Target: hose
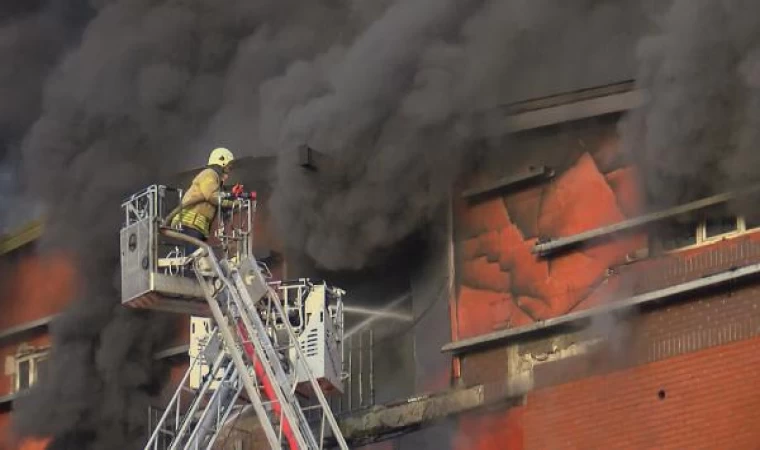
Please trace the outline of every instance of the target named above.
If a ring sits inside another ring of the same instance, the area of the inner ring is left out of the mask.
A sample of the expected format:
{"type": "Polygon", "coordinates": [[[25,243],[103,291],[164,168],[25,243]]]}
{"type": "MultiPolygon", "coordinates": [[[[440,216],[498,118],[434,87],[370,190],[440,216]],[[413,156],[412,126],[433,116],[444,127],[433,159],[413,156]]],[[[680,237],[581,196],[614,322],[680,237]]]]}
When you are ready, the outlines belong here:
{"type": "Polygon", "coordinates": [[[184,205],[181,204],[174,208],[165,218],[163,224],[170,225],[174,217],[178,214],[184,209],[189,208],[206,201],[205,199],[199,199],[184,205]]]}

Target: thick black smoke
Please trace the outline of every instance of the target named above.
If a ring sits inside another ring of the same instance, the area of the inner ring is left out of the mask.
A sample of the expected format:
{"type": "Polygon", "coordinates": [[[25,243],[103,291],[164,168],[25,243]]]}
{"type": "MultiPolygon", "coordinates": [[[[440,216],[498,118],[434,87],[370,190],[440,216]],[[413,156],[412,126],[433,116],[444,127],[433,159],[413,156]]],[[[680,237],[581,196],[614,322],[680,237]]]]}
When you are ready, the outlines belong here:
{"type": "Polygon", "coordinates": [[[500,136],[502,114],[495,108],[514,91],[509,77],[533,43],[546,42],[550,32],[559,34],[568,27],[577,27],[588,14],[607,5],[593,0],[568,2],[505,0],[416,0],[393,2],[380,17],[347,46],[336,46],[312,61],[293,64],[285,75],[262,85],[264,112],[262,135],[265,147],[282,149],[273,204],[275,217],[286,241],[294,248],[303,250],[321,266],[330,269],[353,269],[365,266],[378,250],[394,245],[426,222],[447,197],[452,182],[469,162],[476,146],[494,149],[498,143],[485,141],[484,136],[500,136]],[[304,142],[329,157],[322,173],[308,174],[298,170],[293,149],[304,142]]]}
{"type": "Polygon", "coordinates": [[[46,382],[38,384],[27,397],[19,401],[13,418],[16,431],[22,435],[56,435],[55,447],[106,449],[137,448],[144,444],[147,405],[160,384],[161,368],[152,358],[173,331],[163,315],[128,311],[119,305],[118,278],[118,233],[121,218],[120,201],[129,193],[180,169],[201,165],[209,145],[227,144],[222,137],[238,145],[237,153],[253,153],[256,149],[244,145],[257,116],[251,113],[249,124],[234,117],[249,106],[241,98],[255,102],[259,82],[280,73],[290,59],[312,55],[324,45],[320,35],[325,24],[335,28],[325,34],[332,36],[341,29],[349,10],[322,5],[304,6],[295,1],[181,1],[128,0],[99,2],[94,17],[85,28],[80,45],[69,53],[45,83],[42,113],[26,136],[23,145],[26,180],[33,183],[33,190],[49,207],[45,247],[62,247],[73,254],[85,287],[78,300],[52,326],[53,353],[46,382]]]}
{"type": "Polygon", "coordinates": [[[760,17],[760,4],[750,0],[676,0],[660,19],[657,32],[643,39],[638,49],[639,65],[637,85],[647,91],[647,105],[630,115],[622,127],[625,145],[640,165],[644,187],[652,205],[666,207],[757,180],[760,157],[757,147],[760,130],[760,17]]]}
{"type": "Polygon", "coordinates": [[[21,434],[55,434],[57,446],[102,449],[138,448],[143,441],[147,406],[160,381],[161,369],[151,359],[171,330],[160,315],[130,312],[118,306],[118,231],[122,196],[184,168],[201,166],[209,148],[225,144],[241,155],[280,154],[273,208],[281,236],[291,248],[302,249],[325,269],[361,268],[376,251],[395,246],[431,217],[444,199],[474,145],[494,149],[502,131],[495,108],[514,88],[509,77],[529,48],[570,26],[578,27],[587,15],[607,7],[606,2],[587,0],[559,3],[548,0],[370,0],[303,2],[293,0],[101,0],[93,3],[93,18],[86,24],[79,44],[43,79],[42,111],[22,143],[26,180],[49,207],[49,226],[44,244],[72,251],[85,285],[78,301],[51,327],[54,349],[49,377],[19,403],[14,422],[21,434]],[[297,170],[291,150],[306,142],[331,157],[330,170],[311,177],[297,170]]]}
{"type": "Polygon", "coordinates": [[[18,173],[20,156],[19,143],[31,123],[39,116],[44,79],[60,58],[62,53],[77,38],[79,25],[88,19],[84,0],[63,2],[38,0],[34,1],[9,0],[0,3],[0,61],[4,62],[0,68],[0,145],[0,234],[20,225],[34,216],[37,208],[29,199],[23,197],[21,182],[18,173]]]}

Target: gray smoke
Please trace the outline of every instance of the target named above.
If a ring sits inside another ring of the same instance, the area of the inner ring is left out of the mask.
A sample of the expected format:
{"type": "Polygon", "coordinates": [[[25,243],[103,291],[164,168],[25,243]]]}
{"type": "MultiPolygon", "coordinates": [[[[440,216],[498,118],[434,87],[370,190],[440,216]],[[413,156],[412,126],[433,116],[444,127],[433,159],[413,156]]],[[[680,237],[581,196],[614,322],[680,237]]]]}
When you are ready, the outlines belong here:
{"type": "Polygon", "coordinates": [[[642,40],[638,48],[639,66],[637,85],[648,92],[648,104],[625,119],[622,128],[625,145],[640,165],[644,188],[653,206],[665,207],[757,180],[760,155],[756,148],[760,122],[760,17],[760,4],[749,0],[712,1],[708,0],[675,0],[659,21],[659,29],[642,40]]]}

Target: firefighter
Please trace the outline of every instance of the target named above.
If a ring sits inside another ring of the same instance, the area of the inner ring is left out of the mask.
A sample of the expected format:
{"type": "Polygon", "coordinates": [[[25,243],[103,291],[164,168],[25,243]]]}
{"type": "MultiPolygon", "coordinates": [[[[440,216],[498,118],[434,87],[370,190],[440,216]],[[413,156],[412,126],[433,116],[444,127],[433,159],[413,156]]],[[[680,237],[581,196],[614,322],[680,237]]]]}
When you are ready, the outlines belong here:
{"type": "MultiPolygon", "coordinates": [[[[234,156],[231,151],[225,148],[216,148],[211,152],[208,162],[208,166],[199,173],[193,180],[191,185],[183,196],[179,210],[172,213],[171,226],[176,229],[181,224],[183,234],[203,241],[207,240],[220,203],[219,195],[225,182],[228,178],[234,156]]],[[[185,251],[188,256],[197,250],[197,246],[188,244],[185,251]]],[[[232,207],[233,201],[221,199],[222,208],[232,207]]]]}

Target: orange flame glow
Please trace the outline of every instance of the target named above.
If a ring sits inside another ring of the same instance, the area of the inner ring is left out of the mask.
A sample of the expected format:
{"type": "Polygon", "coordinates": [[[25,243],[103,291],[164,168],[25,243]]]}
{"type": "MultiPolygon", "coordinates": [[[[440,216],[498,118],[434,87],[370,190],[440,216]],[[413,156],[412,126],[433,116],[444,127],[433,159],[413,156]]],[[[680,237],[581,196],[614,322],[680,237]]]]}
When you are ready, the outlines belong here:
{"type": "Polygon", "coordinates": [[[12,271],[11,280],[8,287],[9,291],[2,292],[2,298],[6,299],[3,308],[3,314],[0,320],[0,326],[11,326],[59,312],[70,302],[77,290],[77,271],[73,258],[69,255],[61,252],[34,255],[23,258],[12,271]]]}
{"type": "Polygon", "coordinates": [[[52,438],[38,438],[36,439],[27,439],[21,442],[21,443],[17,448],[17,450],[45,450],[50,442],[52,438]]]}

